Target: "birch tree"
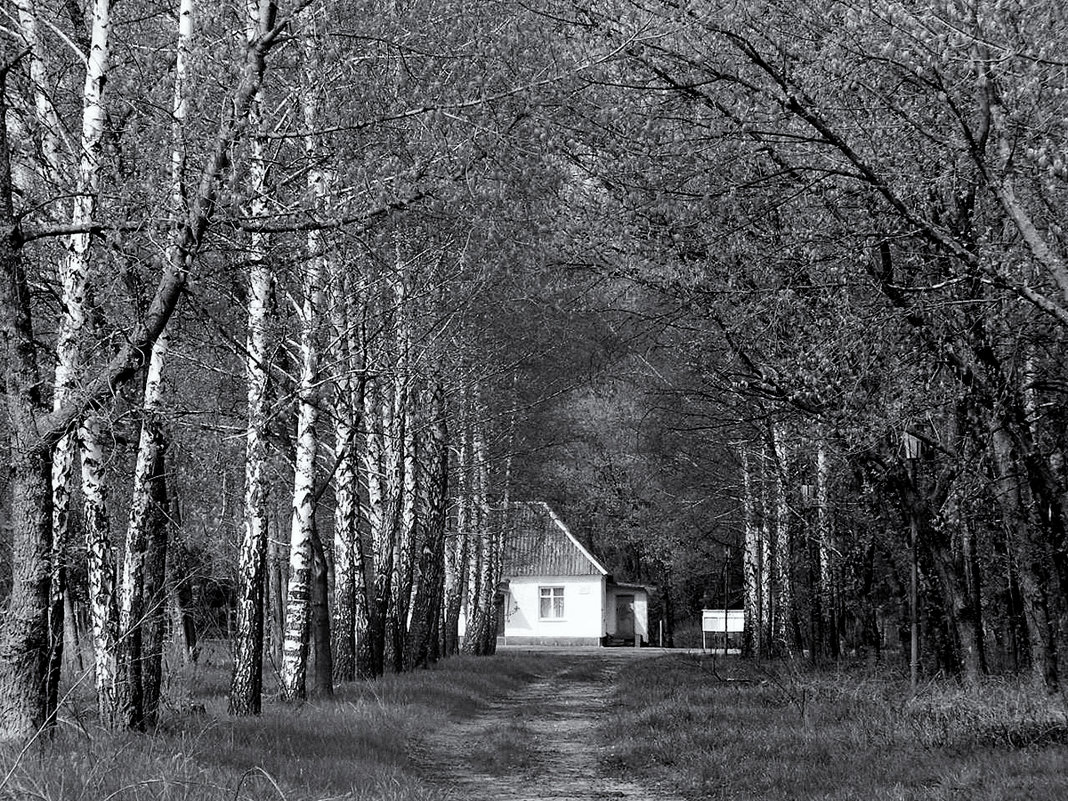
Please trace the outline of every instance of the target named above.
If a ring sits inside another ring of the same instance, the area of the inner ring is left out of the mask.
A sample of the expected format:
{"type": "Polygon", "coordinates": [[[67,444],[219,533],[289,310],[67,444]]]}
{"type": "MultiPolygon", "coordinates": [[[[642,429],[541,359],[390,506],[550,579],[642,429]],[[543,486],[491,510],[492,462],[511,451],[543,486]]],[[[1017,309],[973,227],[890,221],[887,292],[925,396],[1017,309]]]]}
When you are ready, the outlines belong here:
{"type": "MultiPolygon", "coordinates": [[[[328,246],[323,231],[313,230],[308,233],[299,318],[300,371],[297,388],[297,416],[289,574],[280,677],[282,700],[294,701],[305,698],[307,673],[315,531],[316,467],[318,451],[319,318],[322,301],[321,277],[328,273],[328,246]]],[[[319,122],[319,90],[314,84],[317,63],[315,24],[309,21],[302,35],[304,71],[303,119],[308,133],[305,137],[305,151],[310,163],[307,186],[313,207],[320,208],[330,193],[330,177],[320,163],[319,145],[314,131],[319,122]]]]}
{"type": "MultiPolygon", "coordinates": [[[[268,525],[267,441],[270,362],[269,319],[274,281],[269,256],[269,235],[254,231],[250,236],[248,279],[249,286],[245,368],[247,391],[247,412],[243,533],[240,547],[238,573],[239,577],[234,656],[228,710],[234,715],[258,714],[261,710],[264,634],[265,592],[268,525]]],[[[251,132],[249,139],[250,214],[254,219],[266,216],[268,187],[265,154],[266,141],[262,129],[262,101],[258,94],[250,103],[249,124],[251,132]]],[[[246,38],[251,44],[268,29],[277,11],[276,4],[249,0],[246,9],[246,38]]]]}
{"type": "MultiPolygon", "coordinates": [[[[37,347],[23,251],[27,241],[21,234],[12,191],[7,121],[4,114],[3,163],[0,168],[0,204],[7,230],[2,261],[6,277],[0,325],[9,335],[4,367],[8,378],[12,444],[15,453],[12,489],[18,498],[13,515],[18,535],[14,544],[15,579],[0,639],[4,656],[0,661],[0,683],[6,703],[0,708],[0,740],[26,739],[50,719],[46,681],[48,642],[47,632],[52,534],[49,457],[56,442],[82,418],[86,410],[98,404],[106,406],[117,388],[145,367],[152,347],[165,328],[181,296],[187,274],[209,228],[218,197],[220,180],[236,141],[244,135],[250,103],[262,80],[268,54],[277,43],[278,31],[273,28],[249,44],[219,124],[209,138],[196,189],[191,193],[190,210],[175,234],[173,251],[165,261],[144,317],[131,326],[123,343],[102,367],[84,381],[78,395],[52,412],[42,408],[33,388],[39,386],[37,347]],[[13,393],[9,390],[16,385],[23,388],[13,393]]],[[[298,13],[308,2],[296,2],[293,11],[298,13]]],[[[12,65],[4,64],[5,78],[12,65]]]]}
{"type": "Polygon", "coordinates": [[[765,567],[763,561],[764,551],[760,528],[756,519],[756,498],[748,444],[743,442],[738,445],[742,482],[742,513],[744,532],[743,571],[743,600],[745,640],[744,652],[750,656],[763,654],[765,645],[763,635],[766,628],[766,601],[763,577],[765,567]]]}
{"type": "Polygon", "coordinates": [[[349,280],[349,270],[339,259],[329,262],[333,272],[328,281],[333,357],[332,361],[335,476],[334,481],[334,593],[332,634],[334,639],[333,658],[336,677],[340,681],[353,681],[356,676],[356,646],[357,618],[364,616],[365,584],[364,545],[361,535],[358,472],[358,439],[365,373],[357,361],[359,345],[356,330],[360,318],[356,289],[349,280]]]}
{"type": "Polygon", "coordinates": [[[411,621],[406,646],[405,665],[409,668],[425,666],[436,660],[440,651],[438,643],[445,592],[445,549],[449,487],[448,414],[443,383],[439,377],[429,391],[428,410],[428,429],[420,455],[420,474],[423,478],[418,487],[423,534],[420,540],[418,571],[419,581],[412,603],[411,621]]]}

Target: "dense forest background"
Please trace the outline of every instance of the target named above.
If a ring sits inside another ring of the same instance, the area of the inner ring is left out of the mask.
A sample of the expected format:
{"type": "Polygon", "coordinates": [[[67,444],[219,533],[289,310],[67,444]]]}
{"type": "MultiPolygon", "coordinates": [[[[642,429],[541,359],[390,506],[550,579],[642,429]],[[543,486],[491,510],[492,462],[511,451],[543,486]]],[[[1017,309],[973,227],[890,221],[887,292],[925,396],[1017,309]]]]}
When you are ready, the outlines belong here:
{"type": "Polygon", "coordinates": [[[345,681],[421,665],[460,649],[493,652],[495,590],[509,499],[548,500],[620,578],[655,584],[669,635],[694,623],[703,604],[745,607],[748,655],[906,660],[913,614],[922,671],[973,680],[988,672],[1017,672],[1056,692],[1065,684],[1068,613],[1063,343],[1068,323],[1068,269],[1063,221],[1068,189],[1068,23],[1062,3],[991,0],[766,2],[242,2],[9,0],[0,37],[0,186],[3,364],[6,386],[3,586],[7,604],[0,641],[0,734],[21,739],[52,719],[64,680],[91,674],[105,726],[141,728],[152,723],[168,642],[195,660],[197,636],[229,636],[233,644],[232,713],[258,713],[266,675],[290,701],[345,681]],[[459,610],[466,609],[467,638],[457,639],[459,610]]]}

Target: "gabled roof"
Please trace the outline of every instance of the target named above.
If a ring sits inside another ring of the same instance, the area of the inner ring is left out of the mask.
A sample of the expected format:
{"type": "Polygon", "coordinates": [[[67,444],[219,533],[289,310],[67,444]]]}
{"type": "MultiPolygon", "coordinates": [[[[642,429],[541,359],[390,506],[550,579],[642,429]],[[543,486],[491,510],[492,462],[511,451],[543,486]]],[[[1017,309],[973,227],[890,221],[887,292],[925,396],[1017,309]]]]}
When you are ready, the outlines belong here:
{"type": "Polygon", "coordinates": [[[512,502],[509,506],[503,553],[503,579],[530,576],[570,576],[607,575],[607,570],[581,545],[546,502],[512,502]]]}

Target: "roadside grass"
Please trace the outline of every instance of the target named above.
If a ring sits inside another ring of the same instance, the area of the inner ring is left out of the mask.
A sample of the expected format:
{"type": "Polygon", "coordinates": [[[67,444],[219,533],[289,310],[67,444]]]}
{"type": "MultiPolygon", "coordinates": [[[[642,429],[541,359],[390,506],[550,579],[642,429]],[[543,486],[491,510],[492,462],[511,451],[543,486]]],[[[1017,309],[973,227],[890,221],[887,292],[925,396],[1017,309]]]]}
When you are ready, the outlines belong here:
{"type": "Polygon", "coordinates": [[[848,799],[940,801],[944,799],[1058,801],[1068,797],[1068,719],[1061,701],[1006,680],[992,680],[974,688],[931,682],[912,700],[900,678],[868,670],[816,673],[782,663],[769,668],[732,660],[671,656],[634,662],[621,671],[611,714],[601,726],[608,770],[669,785],[688,797],[737,801],[790,801],[848,799]]]}
{"type": "Polygon", "coordinates": [[[531,656],[500,655],[492,659],[461,657],[445,660],[432,669],[345,685],[333,697],[291,706],[266,698],[262,716],[232,719],[226,715],[226,671],[222,659],[204,671],[191,694],[172,706],[154,734],[106,733],[90,722],[88,695],[71,694],[53,738],[39,741],[23,752],[0,751],[0,800],[26,801],[320,801],[437,801],[443,792],[423,782],[409,756],[409,745],[420,735],[453,720],[473,716],[483,704],[554,668],[555,661],[531,656]]]}

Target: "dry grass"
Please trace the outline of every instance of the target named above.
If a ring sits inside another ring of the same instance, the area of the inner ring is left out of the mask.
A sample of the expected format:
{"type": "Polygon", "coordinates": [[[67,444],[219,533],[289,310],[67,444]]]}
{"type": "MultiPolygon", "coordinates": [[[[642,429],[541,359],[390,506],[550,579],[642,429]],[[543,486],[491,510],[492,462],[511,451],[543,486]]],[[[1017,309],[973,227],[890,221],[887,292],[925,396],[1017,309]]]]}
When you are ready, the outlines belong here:
{"type": "Polygon", "coordinates": [[[160,729],[152,735],[107,734],[91,723],[91,698],[74,694],[68,699],[62,722],[51,741],[40,742],[24,753],[0,753],[0,799],[17,801],[297,801],[430,801],[441,798],[441,792],[424,783],[409,758],[409,743],[422,732],[474,714],[483,703],[533,679],[546,665],[537,659],[501,656],[493,659],[455,658],[434,669],[345,686],[333,699],[312,701],[296,708],[268,699],[261,717],[236,719],[226,716],[226,672],[223,657],[201,669],[193,688],[175,692],[160,729]]]}
{"type": "Polygon", "coordinates": [[[1060,801],[1068,796],[1068,720],[1058,701],[1010,683],[994,682],[970,689],[932,684],[910,701],[899,679],[872,673],[808,674],[782,665],[773,671],[722,658],[713,670],[710,662],[669,658],[636,663],[623,672],[612,717],[602,729],[609,746],[608,767],[626,774],[666,781],[693,798],[774,801],[850,799],[1018,799],[1060,801]]]}

